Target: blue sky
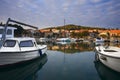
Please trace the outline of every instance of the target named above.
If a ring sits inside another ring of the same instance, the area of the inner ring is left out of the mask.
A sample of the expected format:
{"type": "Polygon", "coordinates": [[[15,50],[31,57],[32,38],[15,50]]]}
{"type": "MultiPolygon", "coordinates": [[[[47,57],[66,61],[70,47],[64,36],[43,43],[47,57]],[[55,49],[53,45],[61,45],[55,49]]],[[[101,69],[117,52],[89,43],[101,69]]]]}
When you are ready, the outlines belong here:
{"type": "Polygon", "coordinates": [[[120,0],[0,0],[0,22],[6,22],[9,17],[15,20],[30,24],[38,27],[41,28],[51,27],[63,25],[64,23],[64,19],[66,20],[66,24],[74,24],[78,25],[91,26],[95,27],[96,26],[103,27],[119,28],[120,26],[120,0]]]}

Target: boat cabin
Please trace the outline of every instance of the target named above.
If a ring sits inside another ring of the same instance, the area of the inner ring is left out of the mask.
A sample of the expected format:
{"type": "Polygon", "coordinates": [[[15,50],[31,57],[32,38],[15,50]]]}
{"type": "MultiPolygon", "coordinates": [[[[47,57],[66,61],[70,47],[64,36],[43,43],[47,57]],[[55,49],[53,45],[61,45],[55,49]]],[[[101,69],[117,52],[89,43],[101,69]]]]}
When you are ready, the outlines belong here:
{"type": "Polygon", "coordinates": [[[26,51],[36,50],[38,48],[37,45],[37,44],[34,38],[7,38],[7,41],[6,39],[0,50],[0,52],[15,52],[26,51]],[[6,51],[6,50],[7,50],[8,51],[6,51]]]}
{"type": "MultiPolygon", "coordinates": [[[[14,30],[16,30],[18,28],[10,27],[8,25],[7,29],[6,38],[13,38],[14,36],[14,30]]],[[[0,26],[0,40],[2,37],[2,35],[4,27],[2,26],[0,26]]]]}

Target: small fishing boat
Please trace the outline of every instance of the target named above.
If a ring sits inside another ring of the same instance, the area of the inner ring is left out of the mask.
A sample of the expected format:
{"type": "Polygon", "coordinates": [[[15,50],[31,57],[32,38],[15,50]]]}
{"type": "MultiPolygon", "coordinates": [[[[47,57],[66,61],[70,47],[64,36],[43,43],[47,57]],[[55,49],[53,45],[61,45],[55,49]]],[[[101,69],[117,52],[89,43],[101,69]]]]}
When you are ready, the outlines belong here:
{"type": "MultiPolygon", "coordinates": [[[[24,24],[20,22],[19,22],[9,19],[8,18],[7,24],[6,24],[4,29],[3,32],[1,40],[0,55],[0,66],[7,65],[9,65],[22,62],[30,60],[35,59],[41,56],[45,53],[46,53],[47,49],[47,45],[38,45],[35,39],[36,38],[30,37],[14,37],[6,38],[6,36],[7,26],[9,21],[21,24],[24,24]]],[[[26,25],[25,23],[24,25],[26,25]]]]}
{"type": "Polygon", "coordinates": [[[37,44],[34,38],[7,38],[2,46],[1,45],[0,52],[0,65],[4,65],[16,63],[29,60],[34,59],[39,57],[45,53],[46,53],[47,49],[47,46],[45,45],[37,45],[37,44]]]}
{"type": "Polygon", "coordinates": [[[71,42],[71,39],[69,38],[57,38],[57,42],[71,42]]]}
{"type": "Polygon", "coordinates": [[[97,37],[95,41],[96,43],[103,42],[104,42],[104,39],[99,37],[97,37]]]}
{"type": "Polygon", "coordinates": [[[64,45],[72,43],[70,42],[56,42],[56,44],[60,45],[64,45]]]}
{"type": "Polygon", "coordinates": [[[48,40],[48,38],[41,38],[40,37],[39,42],[47,42],[48,40]]]}
{"type": "Polygon", "coordinates": [[[96,54],[96,58],[95,56],[96,60],[98,60],[104,64],[106,66],[118,72],[120,72],[120,48],[111,46],[96,46],[95,48],[96,54]]]}

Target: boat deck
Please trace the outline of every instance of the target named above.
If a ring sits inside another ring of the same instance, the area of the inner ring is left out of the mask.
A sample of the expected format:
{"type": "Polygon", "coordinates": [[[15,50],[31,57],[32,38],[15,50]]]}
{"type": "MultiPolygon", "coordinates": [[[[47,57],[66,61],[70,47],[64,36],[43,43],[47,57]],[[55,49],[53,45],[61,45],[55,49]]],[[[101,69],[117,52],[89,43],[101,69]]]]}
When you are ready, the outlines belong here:
{"type": "Polygon", "coordinates": [[[103,46],[97,46],[96,48],[97,52],[98,52],[103,55],[110,56],[111,57],[120,58],[120,48],[116,47],[110,46],[106,48],[103,46]]]}

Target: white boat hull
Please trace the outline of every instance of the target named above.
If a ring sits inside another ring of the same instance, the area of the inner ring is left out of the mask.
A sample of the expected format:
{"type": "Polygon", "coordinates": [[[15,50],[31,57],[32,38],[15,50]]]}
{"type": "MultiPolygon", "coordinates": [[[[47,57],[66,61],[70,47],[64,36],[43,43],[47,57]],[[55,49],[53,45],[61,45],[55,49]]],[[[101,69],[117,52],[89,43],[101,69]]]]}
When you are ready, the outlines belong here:
{"type": "Polygon", "coordinates": [[[47,45],[38,45],[38,48],[41,50],[42,54],[46,53],[47,51],[47,45]]]}
{"type": "Polygon", "coordinates": [[[32,51],[34,52],[30,52],[16,53],[0,53],[0,65],[12,64],[15,63],[24,61],[33,59],[39,57],[40,55],[38,51],[32,51]]]}
{"type": "Polygon", "coordinates": [[[103,53],[101,49],[101,51],[99,51],[98,47],[96,50],[96,56],[97,54],[96,59],[98,60],[104,64],[106,66],[110,68],[115,71],[120,72],[120,57],[118,57],[107,55],[108,54],[116,54],[114,52],[108,53],[103,53]]]}
{"type": "Polygon", "coordinates": [[[44,47],[39,50],[28,51],[18,52],[3,52],[1,53],[0,51],[0,66],[13,64],[25,61],[31,60],[39,57],[45,53],[46,53],[47,49],[47,47],[44,47]]]}
{"type": "Polygon", "coordinates": [[[103,55],[99,54],[97,55],[99,55],[99,59],[103,64],[112,69],[118,72],[120,72],[120,58],[116,58],[103,55]]]}

